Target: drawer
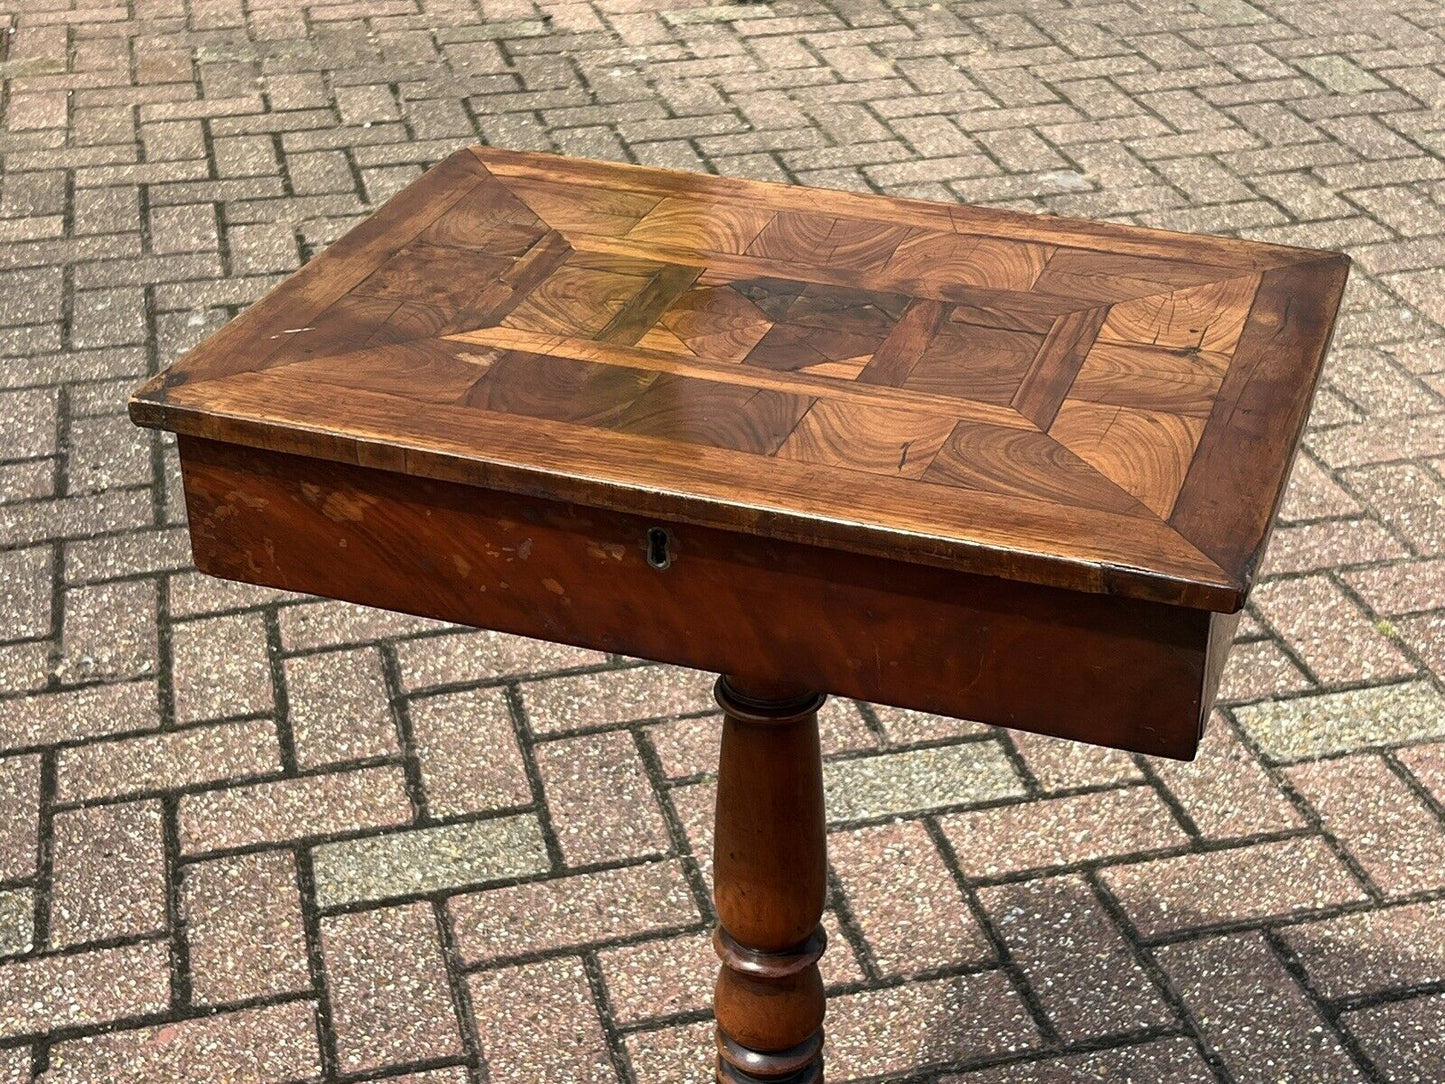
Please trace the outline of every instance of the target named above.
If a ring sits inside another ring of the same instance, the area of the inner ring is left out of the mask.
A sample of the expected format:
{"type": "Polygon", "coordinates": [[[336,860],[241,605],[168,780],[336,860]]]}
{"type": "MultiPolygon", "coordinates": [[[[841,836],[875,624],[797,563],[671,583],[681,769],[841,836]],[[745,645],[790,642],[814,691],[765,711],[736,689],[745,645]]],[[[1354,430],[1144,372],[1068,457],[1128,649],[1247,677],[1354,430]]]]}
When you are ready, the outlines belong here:
{"type": "Polygon", "coordinates": [[[669,663],[810,686],[829,693],[1176,758],[1193,757],[1238,617],[1164,604],[1022,583],[335,462],[184,436],[178,438],[196,567],[212,575],[669,663]]]}

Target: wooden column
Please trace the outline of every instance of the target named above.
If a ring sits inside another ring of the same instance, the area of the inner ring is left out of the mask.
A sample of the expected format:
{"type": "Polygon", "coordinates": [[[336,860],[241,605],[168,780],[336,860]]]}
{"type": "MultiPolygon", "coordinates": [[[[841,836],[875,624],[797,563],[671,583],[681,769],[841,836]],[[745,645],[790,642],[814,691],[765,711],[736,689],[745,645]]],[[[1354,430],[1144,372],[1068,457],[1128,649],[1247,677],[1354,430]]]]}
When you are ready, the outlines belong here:
{"type": "Polygon", "coordinates": [[[822,1080],[824,991],[817,963],[826,945],[821,923],[826,881],[826,841],[817,712],[826,699],[823,694],[725,675],[716,682],[715,697],[725,712],[717,795],[714,896],[720,924],[713,937],[722,964],[715,991],[718,1055],[717,1076],[725,1084],[819,1084],[822,1080]]]}

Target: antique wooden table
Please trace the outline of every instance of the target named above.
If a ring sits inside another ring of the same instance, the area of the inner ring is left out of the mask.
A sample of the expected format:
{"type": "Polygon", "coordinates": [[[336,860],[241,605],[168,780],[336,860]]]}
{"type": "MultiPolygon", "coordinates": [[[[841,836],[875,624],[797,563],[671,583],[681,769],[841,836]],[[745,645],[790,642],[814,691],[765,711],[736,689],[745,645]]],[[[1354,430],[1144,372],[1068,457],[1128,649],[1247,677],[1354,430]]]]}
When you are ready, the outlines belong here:
{"type": "Polygon", "coordinates": [[[721,672],[716,696],[724,711],[716,839],[718,1077],[731,1081],[820,1081],[825,834],[816,712],[828,692],[1172,757],[1193,756],[1302,431],[1348,269],[1339,254],[470,147],[449,157],[260,302],[134,394],[133,419],[177,433],[197,567],[225,577],[721,672]]]}

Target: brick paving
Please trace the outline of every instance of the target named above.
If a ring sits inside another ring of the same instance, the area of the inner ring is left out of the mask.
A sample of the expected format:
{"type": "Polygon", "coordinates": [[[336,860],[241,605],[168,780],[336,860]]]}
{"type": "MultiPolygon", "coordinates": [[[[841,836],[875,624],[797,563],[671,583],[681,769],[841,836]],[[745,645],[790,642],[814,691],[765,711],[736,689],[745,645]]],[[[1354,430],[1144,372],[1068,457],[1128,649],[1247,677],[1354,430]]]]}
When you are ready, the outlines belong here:
{"type": "Polygon", "coordinates": [[[829,901],[830,1079],[965,1084],[1047,1081],[1438,1082],[1445,1076],[1445,143],[1445,5],[1438,0],[791,0],[741,5],[645,0],[0,0],[0,1018],[0,1082],[690,1082],[708,1079],[710,801],[718,719],[703,675],[202,578],[190,568],[172,447],[123,419],[126,390],[234,314],[433,162],[468,141],[1343,248],[1357,260],[1331,361],[1271,554],[1199,762],[1181,765],[841,701],[824,714],[833,864],[829,901]]]}

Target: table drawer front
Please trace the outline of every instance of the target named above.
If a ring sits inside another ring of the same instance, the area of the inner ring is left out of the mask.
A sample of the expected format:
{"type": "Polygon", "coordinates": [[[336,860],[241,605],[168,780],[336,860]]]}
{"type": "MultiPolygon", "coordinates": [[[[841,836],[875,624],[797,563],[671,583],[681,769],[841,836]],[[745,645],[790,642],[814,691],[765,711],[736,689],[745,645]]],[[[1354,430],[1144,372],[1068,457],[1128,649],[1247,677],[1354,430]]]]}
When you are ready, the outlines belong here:
{"type": "Polygon", "coordinates": [[[197,567],[210,574],[671,663],[812,685],[832,693],[1168,756],[1192,757],[1234,621],[1199,611],[1023,584],[375,470],[182,437],[182,465],[197,567]]]}

